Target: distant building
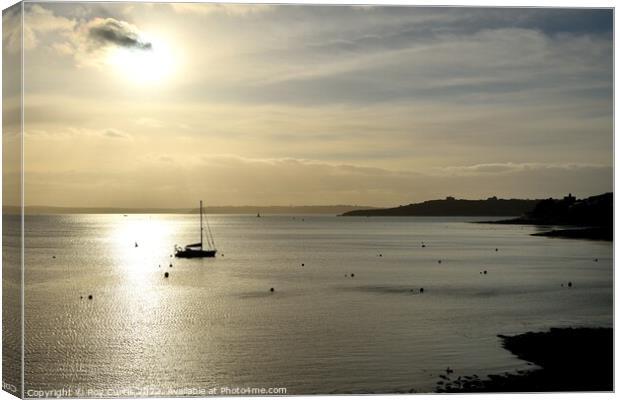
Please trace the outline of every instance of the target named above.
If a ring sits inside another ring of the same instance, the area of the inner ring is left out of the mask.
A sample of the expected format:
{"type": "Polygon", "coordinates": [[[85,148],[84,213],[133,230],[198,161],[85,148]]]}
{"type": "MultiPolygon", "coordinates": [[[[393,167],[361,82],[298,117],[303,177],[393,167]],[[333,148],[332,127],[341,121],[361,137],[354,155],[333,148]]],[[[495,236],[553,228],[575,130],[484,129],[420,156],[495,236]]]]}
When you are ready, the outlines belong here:
{"type": "Polygon", "coordinates": [[[566,195],[563,200],[566,202],[570,203],[574,203],[576,201],[576,197],[569,193],[567,197],[566,195]]]}

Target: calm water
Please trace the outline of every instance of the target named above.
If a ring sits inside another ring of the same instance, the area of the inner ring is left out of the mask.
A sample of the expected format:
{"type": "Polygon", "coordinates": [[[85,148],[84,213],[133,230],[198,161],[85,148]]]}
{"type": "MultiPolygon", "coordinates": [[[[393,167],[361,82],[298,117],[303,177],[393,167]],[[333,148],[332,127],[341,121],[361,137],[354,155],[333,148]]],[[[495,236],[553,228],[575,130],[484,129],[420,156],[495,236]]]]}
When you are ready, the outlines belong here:
{"type": "Polygon", "coordinates": [[[459,375],[496,373],[529,367],[502,348],[496,334],[512,334],[563,326],[612,326],[612,247],[611,243],[531,237],[535,227],[471,224],[469,218],[339,218],[331,216],[210,216],[220,256],[214,259],[180,260],[170,258],[173,245],[195,242],[198,232],[196,215],[58,215],[26,218],[26,390],[77,388],[108,394],[138,394],[147,387],[155,394],[188,388],[251,387],[286,387],[289,394],[347,392],[434,391],[438,377],[449,366],[459,375]],[[572,280],[574,288],[560,286],[572,280]]]}

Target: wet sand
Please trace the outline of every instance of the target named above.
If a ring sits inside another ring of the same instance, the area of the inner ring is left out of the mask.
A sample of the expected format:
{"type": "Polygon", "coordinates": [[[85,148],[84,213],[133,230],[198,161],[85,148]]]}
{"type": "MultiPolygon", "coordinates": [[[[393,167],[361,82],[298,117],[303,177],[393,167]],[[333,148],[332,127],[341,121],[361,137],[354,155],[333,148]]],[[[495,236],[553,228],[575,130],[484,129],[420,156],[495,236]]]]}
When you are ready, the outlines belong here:
{"type": "Polygon", "coordinates": [[[443,375],[438,382],[437,392],[550,392],[573,391],[613,391],[613,330],[609,328],[564,328],[562,329],[552,329],[546,332],[530,332],[514,336],[498,335],[502,342],[503,347],[522,359],[532,363],[541,368],[501,375],[489,375],[486,379],[475,376],[451,376],[443,375]]]}

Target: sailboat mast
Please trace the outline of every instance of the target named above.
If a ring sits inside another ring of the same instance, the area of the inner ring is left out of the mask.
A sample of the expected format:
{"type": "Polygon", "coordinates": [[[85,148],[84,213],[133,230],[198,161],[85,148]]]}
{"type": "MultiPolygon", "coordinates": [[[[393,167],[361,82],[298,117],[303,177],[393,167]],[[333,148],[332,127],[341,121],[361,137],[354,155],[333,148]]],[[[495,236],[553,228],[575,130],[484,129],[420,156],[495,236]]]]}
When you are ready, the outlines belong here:
{"type": "Polygon", "coordinates": [[[201,199],[200,202],[200,248],[202,251],[203,247],[203,217],[202,212],[203,214],[202,207],[203,209],[202,201],[201,199]]]}

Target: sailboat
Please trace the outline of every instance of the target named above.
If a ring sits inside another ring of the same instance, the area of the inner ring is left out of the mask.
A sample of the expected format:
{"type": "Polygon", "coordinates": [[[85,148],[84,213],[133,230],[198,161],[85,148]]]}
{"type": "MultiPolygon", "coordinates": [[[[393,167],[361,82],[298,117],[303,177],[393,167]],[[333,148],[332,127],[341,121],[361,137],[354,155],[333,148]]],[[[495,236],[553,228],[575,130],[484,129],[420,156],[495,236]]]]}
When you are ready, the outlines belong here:
{"type": "Polygon", "coordinates": [[[209,224],[205,216],[204,220],[206,221],[207,231],[206,240],[207,238],[207,248],[205,249],[203,245],[203,235],[204,231],[203,224],[203,204],[201,199],[200,204],[200,243],[189,244],[184,247],[175,246],[175,257],[182,258],[192,258],[215,257],[217,250],[215,249],[215,245],[212,233],[210,229],[209,224]]]}

